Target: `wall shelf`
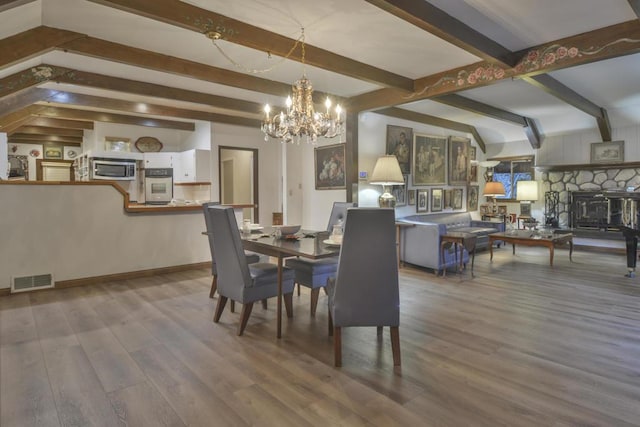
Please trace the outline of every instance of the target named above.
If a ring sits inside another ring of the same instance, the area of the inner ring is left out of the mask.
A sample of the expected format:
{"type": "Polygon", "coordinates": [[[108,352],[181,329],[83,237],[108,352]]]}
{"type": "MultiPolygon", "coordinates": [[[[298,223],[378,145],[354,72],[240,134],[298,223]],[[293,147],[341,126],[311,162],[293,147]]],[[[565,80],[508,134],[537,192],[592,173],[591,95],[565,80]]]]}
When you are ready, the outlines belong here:
{"type": "Polygon", "coordinates": [[[636,168],[640,168],[640,162],[625,162],[623,163],[612,163],[590,164],[576,164],[554,165],[536,165],[535,168],[540,171],[545,172],[553,172],[577,170],[586,170],[609,169],[617,169],[636,168]]]}

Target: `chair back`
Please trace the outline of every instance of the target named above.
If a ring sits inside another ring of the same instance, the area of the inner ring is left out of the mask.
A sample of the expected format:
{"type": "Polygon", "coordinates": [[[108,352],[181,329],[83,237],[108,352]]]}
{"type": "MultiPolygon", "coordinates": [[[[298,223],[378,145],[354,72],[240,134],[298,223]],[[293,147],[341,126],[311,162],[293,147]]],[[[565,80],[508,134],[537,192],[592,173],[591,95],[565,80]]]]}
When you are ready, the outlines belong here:
{"type": "Polygon", "coordinates": [[[332,296],[333,309],[332,313],[334,326],[399,326],[399,296],[398,273],[394,209],[381,208],[348,208],[334,292],[332,296]]]}
{"type": "Polygon", "coordinates": [[[212,233],[213,233],[212,225],[212,221],[208,207],[216,205],[220,205],[220,202],[208,202],[202,204],[204,213],[206,230],[208,234],[207,235],[209,243],[212,261],[212,275],[217,275],[216,267],[216,263],[214,254],[213,239],[212,233]]]}
{"type": "Polygon", "coordinates": [[[252,281],[233,208],[218,205],[208,207],[212,231],[213,248],[216,255],[217,273],[217,290],[219,294],[239,302],[243,302],[243,288],[251,286],[252,281]]]}
{"type": "Polygon", "coordinates": [[[340,219],[343,223],[343,225],[346,220],[347,209],[356,206],[356,203],[346,202],[334,202],[327,227],[327,232],[331,233],[333,229],[333,226],[337,224],[340,219]]]}

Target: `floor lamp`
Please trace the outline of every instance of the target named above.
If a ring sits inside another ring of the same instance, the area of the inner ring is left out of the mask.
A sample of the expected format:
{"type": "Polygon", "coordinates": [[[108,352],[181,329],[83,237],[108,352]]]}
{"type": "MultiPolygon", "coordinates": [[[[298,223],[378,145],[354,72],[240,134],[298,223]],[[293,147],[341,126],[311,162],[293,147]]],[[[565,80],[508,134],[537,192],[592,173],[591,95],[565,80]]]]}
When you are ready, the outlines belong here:
{"type": "Polygon", "coordinates": [[[378,200],[380,208],[395,208],[396,204],[396,198],[391,192],[391,185],[404,185],[404,178],[397,159],[394,155],[386,155],[378,158],[372,173],[369,183],[383,186],[383,193],[378,200]]]}

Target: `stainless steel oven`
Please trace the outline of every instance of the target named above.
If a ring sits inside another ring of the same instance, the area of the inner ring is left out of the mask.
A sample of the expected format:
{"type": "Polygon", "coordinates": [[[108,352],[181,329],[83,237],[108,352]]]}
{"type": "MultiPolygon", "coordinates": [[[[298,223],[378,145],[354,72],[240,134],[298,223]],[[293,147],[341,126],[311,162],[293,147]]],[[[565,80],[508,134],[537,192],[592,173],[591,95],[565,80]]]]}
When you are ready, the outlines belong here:
{"type": "Polygon", "coordinates": [[[173,198],[173,168],[149,168],[145,170],[145,204],[168,204],[173,198]]]}
{"type": "Polygon", "coordinates": [[[99,180],[125,180],[132,181],[136,179],[136,161],[132,159],[123,159],[101,158],[96,157],[91,159],[90,179],[99,180]]]}

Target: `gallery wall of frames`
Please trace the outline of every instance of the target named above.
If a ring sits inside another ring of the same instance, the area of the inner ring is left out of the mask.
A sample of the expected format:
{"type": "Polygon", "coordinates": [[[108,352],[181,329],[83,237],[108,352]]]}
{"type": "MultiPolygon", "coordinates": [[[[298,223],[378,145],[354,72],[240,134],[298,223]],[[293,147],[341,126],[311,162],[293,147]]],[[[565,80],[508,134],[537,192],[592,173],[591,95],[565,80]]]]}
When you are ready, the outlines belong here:
{"type": "Polygon", "coordinates": [[[396,155],[404,177],[405,185],[394,186],[393,191],[397,201],[397,206],[415,206],[417,213],[452,211],[477,211],[479,198],[478,165],[476,158],[476,147],[472,145],[470,139],[457,136],[439,136],[415,133],[412,128],[392,125],[387,125],[386,154],[396,155]]]}

